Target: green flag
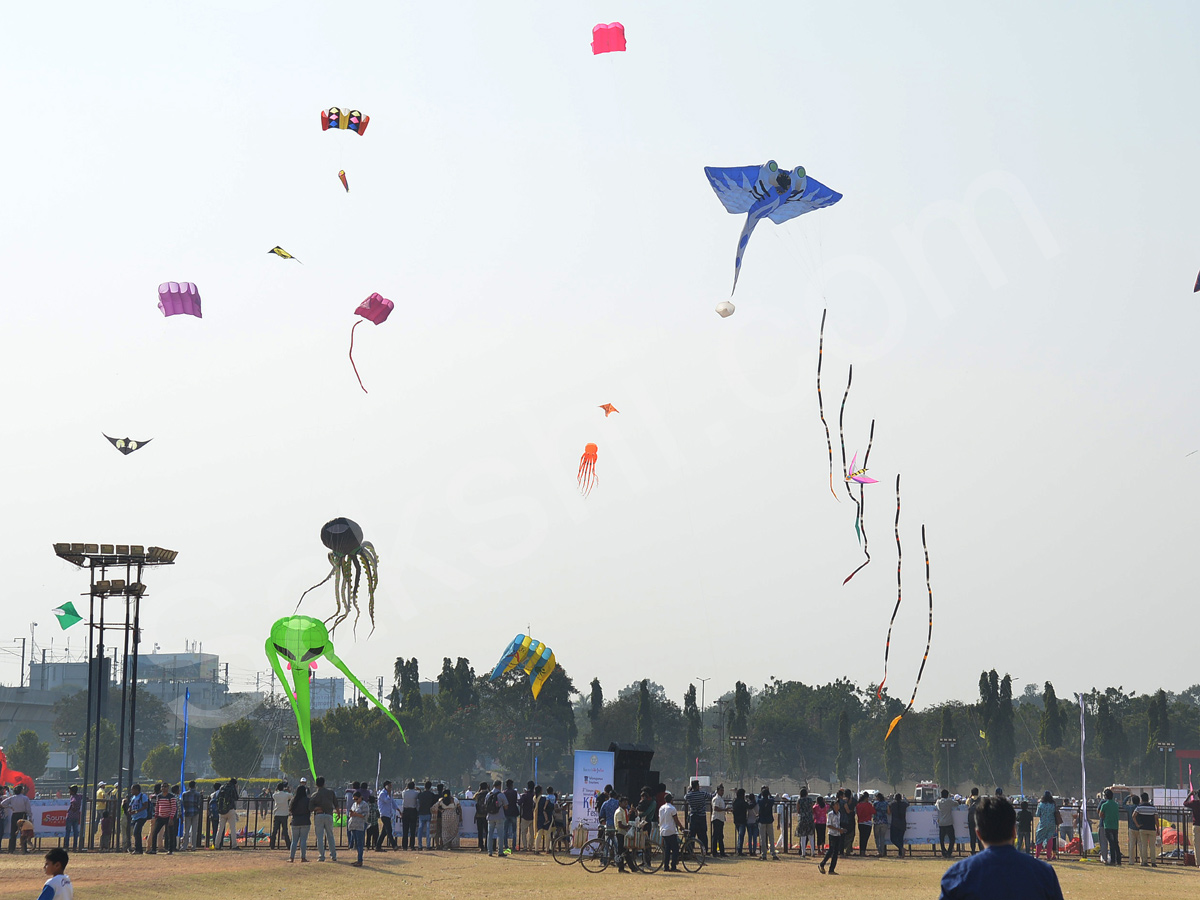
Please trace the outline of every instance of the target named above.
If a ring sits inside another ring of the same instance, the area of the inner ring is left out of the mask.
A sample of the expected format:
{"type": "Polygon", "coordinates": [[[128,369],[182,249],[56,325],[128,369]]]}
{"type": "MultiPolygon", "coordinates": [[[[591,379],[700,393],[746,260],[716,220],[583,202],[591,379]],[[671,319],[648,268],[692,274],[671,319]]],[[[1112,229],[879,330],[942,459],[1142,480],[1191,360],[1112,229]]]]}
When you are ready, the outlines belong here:
{"type": "Polygon", "coordinates": [[[82,621],[82,617],[78,614],[72,602],[68,602],[54,610],[61,628],[65,630],[77,623],[82,621]]]}

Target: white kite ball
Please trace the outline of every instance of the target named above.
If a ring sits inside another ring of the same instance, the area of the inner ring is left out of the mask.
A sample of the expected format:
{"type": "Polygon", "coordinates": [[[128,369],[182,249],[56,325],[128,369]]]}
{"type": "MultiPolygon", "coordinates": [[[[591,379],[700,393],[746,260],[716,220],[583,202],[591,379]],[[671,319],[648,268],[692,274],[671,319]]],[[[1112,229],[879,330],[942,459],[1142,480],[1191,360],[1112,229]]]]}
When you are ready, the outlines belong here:
{"type": "Polygon", "coordinates": [[[722,318],[726,318],[730,316],[735,312],[735,308],[734,304],[728,301],[722,301],[715,306],[715,310],[722,318]]]}

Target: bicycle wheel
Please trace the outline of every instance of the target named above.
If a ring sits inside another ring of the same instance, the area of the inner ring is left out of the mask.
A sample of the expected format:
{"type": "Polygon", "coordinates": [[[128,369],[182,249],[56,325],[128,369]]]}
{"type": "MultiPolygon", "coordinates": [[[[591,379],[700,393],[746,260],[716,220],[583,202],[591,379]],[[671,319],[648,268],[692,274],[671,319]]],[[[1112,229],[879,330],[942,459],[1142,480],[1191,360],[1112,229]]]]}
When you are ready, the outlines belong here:
{"type": "Polygon", "coordinates": [[[680,860],[685,870],[690,873],[698,872],[705,864],[706,855],[703,847],[694,838],[686,842],[681,849],[680,860]]]}
{"type": "Polygon", "coordinates": [[[592,839],[583,845],[580,851],[579,860],[583,868],[590,873],[600,873],[609,865],[611,859],[610,849],[607,841],[599,839],[592,839]]]}
{"type": "Polygon", "coordinates": [[[642,850],[637,851],[637,863],[642,872],[653,873],[661,871],[664,861],[664,854],[661,844],[650,840],[642,850]]]}
{"type": "Polygon", "coordinates": [[[561,865],[568,866],[573,864],[579,860],[579,857],[571,853],[572,845],[571,839],[569,835],[561,835],[551,840],[551,854],[554,860],[561,865]]]}

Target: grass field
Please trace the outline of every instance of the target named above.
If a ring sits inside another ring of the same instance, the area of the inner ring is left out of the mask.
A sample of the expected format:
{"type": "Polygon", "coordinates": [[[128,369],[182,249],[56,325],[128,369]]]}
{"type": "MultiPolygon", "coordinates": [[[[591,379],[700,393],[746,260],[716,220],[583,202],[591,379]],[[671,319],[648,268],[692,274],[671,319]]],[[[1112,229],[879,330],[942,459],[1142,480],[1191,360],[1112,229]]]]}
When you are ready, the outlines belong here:
{"type": "MultiPolygon", "coordinates": [[[[347,865],[354,856],[340,850],[338,863],[317,863],[314,851],[307,864],[288,864],[286,853],[270,851],[201,851],[174,855],[74,854],[68,870],[79,900],[137,900],[168,896],[173,900],[203,900],[300,895],[310,898],[374,897],[389,890],[424,898],[467,900],[555,897],[608,899],[616,888],[624,898],[676,897],[694,900],[697,889],[727,898],[739,890],[772,897],[797,890],[807,896],[850,897],[860,900],[938,897],[938,883],[947,863],[930,859],[840,859],[838,877],[821,876],[814,862],[787,855],[779,862],[739,859],[711,861],[699,874],[621,875],[611,868],[602,874],[589,874],[579,866],[561,867],[548,856],[519,854],[503,861],[471,851],[366,853],[362,870],[347,865]]],[[[1163,866],[1155,870],[1136,868],[1109,869],[1096,862],[1056,862],[1055,866],[1066,898],[1102,898],[1200,896],[1200,875],[1195,868],[1163,866]]],[[[35,898],[44,881],[41,854],[0,854],[0,898],[35,898]]]]}

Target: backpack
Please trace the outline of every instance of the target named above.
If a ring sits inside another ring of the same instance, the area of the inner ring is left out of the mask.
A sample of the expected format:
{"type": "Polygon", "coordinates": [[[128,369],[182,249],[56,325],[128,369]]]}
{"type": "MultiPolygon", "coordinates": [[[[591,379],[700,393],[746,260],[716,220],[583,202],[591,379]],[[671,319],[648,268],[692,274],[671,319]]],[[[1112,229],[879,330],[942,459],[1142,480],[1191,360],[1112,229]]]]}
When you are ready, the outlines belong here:
{"type": "Polygon", "coordinates": [[[489,793],[485,802],[485,812],[489,815],[499,814],[501,810],[498,791],[493,791],[489,793]]]}
{"type": "Polygon", "coordinates": [[[217,806],[218,814],[223,815],[232,811],[234,807],[234,802],[227,788],[223,788],[218,795],[217,806]]]}

